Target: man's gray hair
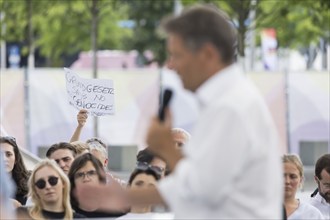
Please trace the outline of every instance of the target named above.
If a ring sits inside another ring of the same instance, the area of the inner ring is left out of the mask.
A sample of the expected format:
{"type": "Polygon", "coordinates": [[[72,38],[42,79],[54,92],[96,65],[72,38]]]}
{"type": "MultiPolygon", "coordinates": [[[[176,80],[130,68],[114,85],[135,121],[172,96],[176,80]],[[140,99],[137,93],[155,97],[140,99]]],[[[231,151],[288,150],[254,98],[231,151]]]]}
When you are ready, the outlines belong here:
{"type": "Polygon", "coordinates": [[[86,141],[86,142],[88,145],[90,149],[90,153],[93,149],[94,150],[101,152],[105,157],[106,158],[108,158],[108,155],[107,146],[103,141],[98,138],[91,138],[86,141]]]}

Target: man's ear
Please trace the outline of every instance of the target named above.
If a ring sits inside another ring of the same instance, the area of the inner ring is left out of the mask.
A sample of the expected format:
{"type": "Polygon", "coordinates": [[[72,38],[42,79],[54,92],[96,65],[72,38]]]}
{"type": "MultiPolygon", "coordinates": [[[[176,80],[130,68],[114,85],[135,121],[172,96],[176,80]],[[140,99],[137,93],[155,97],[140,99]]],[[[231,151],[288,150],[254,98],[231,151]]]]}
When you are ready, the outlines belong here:
{"type": "Polygon", "coordinates": [[[201,49],[201,57],[202,55],[204,59],[209,60],[219,60],[220,58],[220,53],[219,55],[218,51],[213,44],[209,43],[205,43],[201,49]]]}
{"type": "Polygon", "coordinates": [[[314,179],[316,183],[318,183],[318,179],[317,176],[314,175],[314,179]]]}

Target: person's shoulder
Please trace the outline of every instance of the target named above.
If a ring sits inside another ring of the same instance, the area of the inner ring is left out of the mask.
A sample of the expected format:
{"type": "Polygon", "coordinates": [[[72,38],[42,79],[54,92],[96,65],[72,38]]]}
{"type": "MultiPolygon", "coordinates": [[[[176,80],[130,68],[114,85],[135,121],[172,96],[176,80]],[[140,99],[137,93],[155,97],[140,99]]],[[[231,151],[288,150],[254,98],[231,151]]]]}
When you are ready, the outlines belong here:
{"type": "Polygon", "coordinates": [[[315,197],[311,197],[308,202],[310,202],[308,203],[314,206],[320,203],[321,202],[317,196],[313,196],[315,197]]]}
{"type": "Polygon", "coordinates": [[[85,219],[88,218],[84,215],[76,212],[73,212],[73,217],[74,219],[79,218],[85,219]]]}
{"type": "Polygon", "coordinates": [[[19,220],[20,219],[30,219],[29,211],[29,207],[23,206],[19,207],[16,210],[16,214],[19,220]]]}
{"type": "Polygon", "coordinates": [[[300,207],[301,205],[301,210],[303,210],[305,214],[306,217],[310,217],[312,219],[316,218],[321,219],[323,219],[323,216],[319,209],[318,209],[314,206],[307,202],[301,202],[300,207]]]}
{"type": "Polygon", "coordinates": [[[21,206],[17,208],[17,210],[16,208],[17,212],[21,212],[21,213],[25,212],[25,213],[29,211],[29,207],[25,206],[21,206]]]}

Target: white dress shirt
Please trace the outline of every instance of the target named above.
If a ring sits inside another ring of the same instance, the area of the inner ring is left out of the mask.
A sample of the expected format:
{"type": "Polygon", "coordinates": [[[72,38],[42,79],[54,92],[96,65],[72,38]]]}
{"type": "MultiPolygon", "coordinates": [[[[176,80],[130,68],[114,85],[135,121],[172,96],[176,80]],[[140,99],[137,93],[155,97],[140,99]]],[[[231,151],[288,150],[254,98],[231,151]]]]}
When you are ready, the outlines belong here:
{"type": "Polygon", "coordinates": [[[196,92],[200,107],[200,116],[194,128],[190,142],[184,149],[185,157],[178,164],[172,175],[161,181],[158,187],[162,196],[167,203],[177,219],[280,219],[282,215],[282,202],[283,194],[282,165],[277,143],[277,135],[267,106],[255,87],[243,74],[241,70],[235,65],[231,65],[206,81],[196,92]]]}
{"type": "Polygon", "coordinates": [[[310,203],[312,205],[318,209],[323,215],[325,219],[330,219],[330,203],[327,203],[325,199],[318,193],[313,197],[311,198],[310,203]]]}
{"type": "Polygon", "coordinates": [[[318,209],[311,205],[300,201],[298,208],[289,216],[288,215],[288,220],[307,220],[320,219],[324,219],[324,217],[318,209]]]}

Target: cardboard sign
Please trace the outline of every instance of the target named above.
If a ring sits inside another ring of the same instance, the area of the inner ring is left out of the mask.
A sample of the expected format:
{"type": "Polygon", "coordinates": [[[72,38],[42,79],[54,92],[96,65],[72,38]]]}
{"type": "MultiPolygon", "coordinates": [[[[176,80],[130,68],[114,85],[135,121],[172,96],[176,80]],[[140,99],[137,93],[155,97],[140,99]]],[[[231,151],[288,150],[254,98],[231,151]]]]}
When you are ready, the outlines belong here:
{"type": "Polygon", "coordinates": [[[64,68],[66,75],[65,74],[67,92],[69,101],[69,103],[78,109],[85,109],[94,116],[111,115],[115,113],[114,98],[113,80],[97,79],[86,79],[82,78],[77,74],[67,68],[64,68]]]}

